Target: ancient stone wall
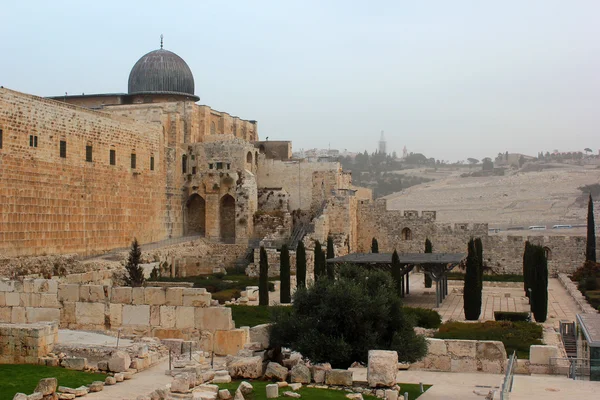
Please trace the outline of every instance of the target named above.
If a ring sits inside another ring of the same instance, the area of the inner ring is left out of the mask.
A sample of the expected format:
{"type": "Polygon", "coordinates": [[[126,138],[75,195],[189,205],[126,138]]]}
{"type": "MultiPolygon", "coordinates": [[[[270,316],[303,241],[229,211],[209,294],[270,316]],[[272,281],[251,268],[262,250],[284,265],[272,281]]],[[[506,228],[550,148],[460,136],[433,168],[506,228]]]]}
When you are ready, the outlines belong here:
{"type": "Polygon", "coordinates": [[[254,143],[260,154],[264,154],[267,159],[285,160],[289,160],[292,156],[292,143],[289,141],[257,141],[254,143]]]}
{"type": "Polygon", "coordinates": [[[10,324],[0,323],[0,364],[38,364],[39,358],[44,356],[53,351],[55,343],[58,341],[58,324],[55,322],[44,322],[46,323],[22,324],[10,324]]]}
{"type": "Polygon", "coordinates": [[[286,212],[290,210],[289,207],[289,194],[283,188],[277,187],[279,188],[262,188],[258,190],[258,208],[262,211],[266,212],[277,211],[282,211],[286,212]]]}
{"type": "Polygon", "coordinates": [[[199,337],[203,331],[229,330],[234,328],[230,309],[223,307],[211,307],[211,294],[200,288],[154,287],[115,287],[99,285],[71,284],[59,284],[58,280],[34,279],[27,279],[22,282],[16,281],[0,280],[0,322],[19,324],[52,321],[58,321],[61,328],[92,330],[107,330],[121,328],[122,332],[154,336],[162,338],[184,338],[199,337]]]}
{"type": "Polygon", "coordinates": [[[0,250],[7,256],[37,255],[74,252],[82,254],[91,254],[117,247],[126,247],[134,236],[142,243],[162,240],[167,233],[164,219],[165,199],[164,147],[160,125],[137,122],[119,118],[113,118],[101,113],[0,88],[0,128],[4,134],[0,152],[0,214],[4,217],[0,221],[0,250]],[[115,165],[110,164],[110,149],[115,151],[115,165]],[[132,154],[135,154],[135,168],[132,168],[132,154]],[[153,157],[154,170],[150,169],[153,157]],[[85,161],[90,154],[92,161],[85,161]]]}

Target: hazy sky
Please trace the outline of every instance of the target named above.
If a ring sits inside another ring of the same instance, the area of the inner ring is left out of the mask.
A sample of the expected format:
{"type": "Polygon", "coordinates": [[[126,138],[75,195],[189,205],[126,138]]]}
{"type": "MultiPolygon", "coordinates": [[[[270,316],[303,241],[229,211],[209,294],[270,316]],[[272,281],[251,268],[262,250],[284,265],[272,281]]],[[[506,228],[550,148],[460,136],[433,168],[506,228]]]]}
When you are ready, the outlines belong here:
{"type": "Polygon", "coordinates": [[[451,160],[491,156],[505,150],[535,154],[541,150],[580,150],[587,146],[598,151],[600,118],[600,0],[431,1],[289,1],[166,1],[37,1],[4,1],[0,9],[0,85],[40,96],[87,93],[126,92],[129,70],[143,54],[159,47],[159,34],[165,34],[165,48],[175,52],[187,61],[195,76],[196,94],[201,97],[201,103],[242,118],[258,120],[260,138],[293,140],[295,149],[319,147],[353,151],[376,148],[381,129],[385,131],[389,150],[422,152],[431,157],[451,160]]]}

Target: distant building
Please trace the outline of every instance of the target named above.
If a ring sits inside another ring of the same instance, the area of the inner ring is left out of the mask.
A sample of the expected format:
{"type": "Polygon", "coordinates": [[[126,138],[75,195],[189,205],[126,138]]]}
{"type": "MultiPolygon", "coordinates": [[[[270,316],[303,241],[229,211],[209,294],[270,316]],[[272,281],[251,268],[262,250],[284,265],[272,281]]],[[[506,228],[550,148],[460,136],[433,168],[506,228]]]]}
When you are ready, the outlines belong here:
{"type": "Polygon", "coordinates": [[[386,154],[386,142],[384,136],[384,131],[381,131],[381,134],[380,139],[378,143],[378,152],[384,154],[386,154]]]}

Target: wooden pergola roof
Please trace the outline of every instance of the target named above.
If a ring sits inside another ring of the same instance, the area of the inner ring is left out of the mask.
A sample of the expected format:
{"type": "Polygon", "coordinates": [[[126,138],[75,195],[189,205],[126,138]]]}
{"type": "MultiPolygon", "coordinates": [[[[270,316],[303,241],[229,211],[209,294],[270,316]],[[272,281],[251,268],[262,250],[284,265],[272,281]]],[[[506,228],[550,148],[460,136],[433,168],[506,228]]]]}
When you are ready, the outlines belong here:
{"type": "MultiPolygon", "coordinates": [[[[405,265],[438,265],[459,264],[465,259],[467,255],[463,253],[398,253],[400,264],[405,265]]],[[[392,260],[392,253],[354,253],[343,256],[326,260],[329,263],[341,263],[364,264],[391,264],[392,260]]]]}

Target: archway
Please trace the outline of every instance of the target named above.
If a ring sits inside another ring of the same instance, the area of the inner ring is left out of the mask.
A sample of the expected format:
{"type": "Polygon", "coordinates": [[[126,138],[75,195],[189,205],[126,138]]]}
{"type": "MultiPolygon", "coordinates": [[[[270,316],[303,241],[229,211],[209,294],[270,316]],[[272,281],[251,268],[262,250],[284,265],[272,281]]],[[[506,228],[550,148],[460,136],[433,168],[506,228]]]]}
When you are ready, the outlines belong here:
{"type": "Polygon", "coordinates": [[[412,240],[412,233],[410,229],[408,228],[404,228],[401,233],[403,241],[404,240],[412,240]]]}
{"type": "Polygon", "coordinates": [[[265,146],[261,144],[259,147],[259,150],[260,154],[264,154],[265,152],[265,146]]]}
{"type": "Polygon", "coordinates": [[[186,219],[185,234],[196,234],[205,235],[206,225],[206,206],[205,201],[199,194],[192,194],[188,200],[186,205],[187,217],[186,219]]]}
{"type": "Polygon", "coordinates": [[[250,152],[247,153],[246,161],[248,164],[252,164],[252,153],[250,152]]]}
{"type": "Polygon", "coordinates": [[[235,217],[236,213],[235,208],[235,200],[231,195],[227,194],[221,198],[219,211],[220,213],[220,234],[222,242],[231,243],[235,243],[235,217]]]}

